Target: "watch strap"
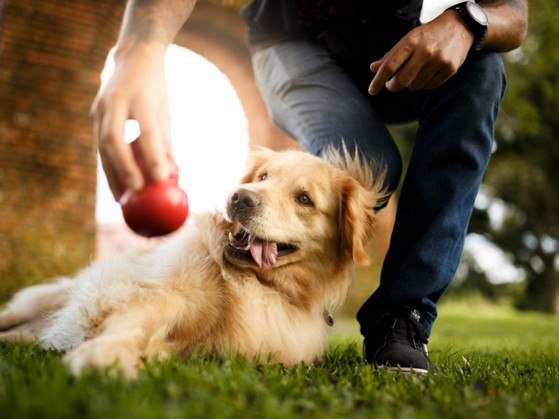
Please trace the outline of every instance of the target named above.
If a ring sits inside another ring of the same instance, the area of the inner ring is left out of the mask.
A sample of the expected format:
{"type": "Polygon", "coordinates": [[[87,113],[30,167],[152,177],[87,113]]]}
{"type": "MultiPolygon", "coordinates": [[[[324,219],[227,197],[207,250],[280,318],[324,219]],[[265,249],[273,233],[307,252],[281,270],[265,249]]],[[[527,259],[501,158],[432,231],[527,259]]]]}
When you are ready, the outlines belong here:
{"type": "Polygon", "coordinates": [[[474,41],[472,45],[471,49],[477,51],[481,49],[483,43],[487,37],[488,29],[488,24],[482,24],[474,19],[469,12],[467,7],[467,3],[476,3],[472,1],[466,1],[455,5],[450,8],[455,10],[459,13],[463,20],[474,35],[474,41]]]}

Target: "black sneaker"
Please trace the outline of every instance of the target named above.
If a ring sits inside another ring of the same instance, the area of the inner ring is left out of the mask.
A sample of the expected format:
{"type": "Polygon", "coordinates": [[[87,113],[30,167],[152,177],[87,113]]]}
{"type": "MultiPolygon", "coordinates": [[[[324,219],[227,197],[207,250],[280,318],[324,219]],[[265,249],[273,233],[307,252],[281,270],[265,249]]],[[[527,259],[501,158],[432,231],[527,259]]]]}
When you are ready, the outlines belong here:
{"type": "Polygon", "coordinates": [[[389,315],[379,321],[371,335],[365,338],[364,345],[364,353],[366,361],[371,364],[408,374],[412,372],[424,375],[431,371],[436,369],[428,357],[427,345],[428,341],[420,321],[420,314],[417,310],[404,307],[395,314],[389,315]]]}

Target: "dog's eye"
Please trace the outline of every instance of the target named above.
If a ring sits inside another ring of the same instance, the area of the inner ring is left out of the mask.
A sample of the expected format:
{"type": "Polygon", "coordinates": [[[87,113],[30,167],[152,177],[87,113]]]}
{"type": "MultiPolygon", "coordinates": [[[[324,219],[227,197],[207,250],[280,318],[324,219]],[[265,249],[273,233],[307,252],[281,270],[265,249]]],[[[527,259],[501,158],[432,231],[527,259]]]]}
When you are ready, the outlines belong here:
{"type": "Polygon", "coordinates": [[[265,172],[263,173],[258,176],[258,180],[261,181],[262,181],[266,180],[268,175],[267,172],[265,172]]]}
{"type": "Polygon", "coordinates": [[[314,204],[313,202],[307,193],[303,192],[302,192],[298,194],[296,198],[298,202],[306,206],[313,206],[314,204]]]}

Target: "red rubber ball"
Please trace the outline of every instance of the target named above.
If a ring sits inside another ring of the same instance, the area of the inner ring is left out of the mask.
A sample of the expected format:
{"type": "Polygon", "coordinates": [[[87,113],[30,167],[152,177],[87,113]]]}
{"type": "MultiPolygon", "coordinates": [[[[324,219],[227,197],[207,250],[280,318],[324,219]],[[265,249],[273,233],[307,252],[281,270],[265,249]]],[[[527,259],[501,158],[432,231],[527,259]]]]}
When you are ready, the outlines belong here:
{"type": "Polygon", "coordinates": [[[183,225],[189,213],[188,199],[186,193],[177,185],[176,178],[160,182],[147,184],[143,189],[137,192],[129,190],[122,195],[120,202],[125,222],[135,233],[147,237],[153,237],[166,235],[175,231],[183,225]]]}

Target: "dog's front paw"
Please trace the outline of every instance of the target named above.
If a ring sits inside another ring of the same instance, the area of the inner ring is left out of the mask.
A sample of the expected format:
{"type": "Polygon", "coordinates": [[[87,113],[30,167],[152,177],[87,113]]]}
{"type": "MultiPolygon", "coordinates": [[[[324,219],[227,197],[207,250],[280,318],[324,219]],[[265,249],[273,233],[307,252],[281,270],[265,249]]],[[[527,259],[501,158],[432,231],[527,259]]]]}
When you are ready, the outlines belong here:
{"type": "Polygon", "coordinates": [[[137,377],[138,369],[141,365],[140,353],[134,349],[134,345],[129,341],[123,339],[108,337],[98,337],[86,342],[69,352],[64,356],[63,360],[71,373],[76,376],[80,375],[84,369],[91,368],[99,370],[108,369],[110,373],[114,374],[120,372],[127,378],[133,379],[137,377]]]}

